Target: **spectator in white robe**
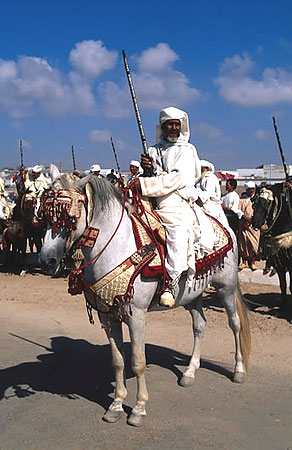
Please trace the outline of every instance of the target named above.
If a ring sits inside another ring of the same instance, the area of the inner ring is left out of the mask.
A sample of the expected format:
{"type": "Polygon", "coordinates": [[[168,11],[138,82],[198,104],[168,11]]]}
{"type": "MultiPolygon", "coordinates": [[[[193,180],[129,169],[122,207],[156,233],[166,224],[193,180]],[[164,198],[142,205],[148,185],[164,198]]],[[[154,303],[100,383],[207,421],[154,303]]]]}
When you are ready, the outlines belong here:
{"type": "Polygon", "coordinates": [[[45,177],[42,173],[42,166],[36,164],[32,169],[31,178],[27,179],[24,184],[25,188],[26,200],[31,200],[36,199],[35,214],[38,211],[40,203],[40,199],[44,190],[48,189],[48,183],[45,177]]]}
{"type": "Polygon", "coordinates": [[[215,169],[214,165],[210,162],[205,160],[201,160],[201,176],[195,184],[198,190],[198,194],[201,201],[203,205],[203,209],[210,215],[214,217],[223,224],[224,227],[229,227],[228,221],[224,212],[221,205],[221,190],[219,181],[215,173],[215,169]]]}
{"type": "Polygon", "coordinates": [[[200,176],[201,172],[200,162],[195,147],[189,143],[190,132],[187,113],[173,107],[162,109],[159,117],[161,132],[160,141],[154,146],[149,148],[150,159],[144,154],[141,158],[141,164],[144,169],[153,167],[155,177],[144,177],[136,178],[133,182],[135,188],[141,189],[142,195],[155,198],[158,206],[157,212],[166,229],[167,237],[167,249],[166,268],[171,280],[168,289],[161,295],[160,304],[172,307],[175,303],[176,288],[182,272],[188,270],[190,281],[195,272],[195,252],[194,243],[199,243],[197,249],[206,249],[206,253],[212,249],[214,244],[214,235],[212,225],[199,206],[194,203],[198,199],[198,194],[194,184],[194,179],[200,176]]]}
{"type": "Polygon", "coordinates": [[[241,213],[239,211],[239,196],[236,191],[237,185],[237,181],[234,179],[226,179],[226,189],[227,193],[223,196],[222,201],[222,207],[226,215],[229,225],[233,230],[236,233],[238,229],[238,224],[241,217],[241,213]]]}

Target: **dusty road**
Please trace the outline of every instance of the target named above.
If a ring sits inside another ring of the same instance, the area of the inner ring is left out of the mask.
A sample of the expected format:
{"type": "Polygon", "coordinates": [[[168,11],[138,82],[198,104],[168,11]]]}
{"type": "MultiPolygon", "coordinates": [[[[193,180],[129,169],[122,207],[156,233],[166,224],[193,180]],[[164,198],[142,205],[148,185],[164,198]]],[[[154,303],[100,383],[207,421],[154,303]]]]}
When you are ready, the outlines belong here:
{"type": "MultiPolygon", "coordinates": [[[[129,366],[129,343],[126,344],[128,397],[125,402],[125,417],[116,424],[102,422],[102,415],[111,401],[113,390],[113,375],[111,370],[109,348],[104,332],[99,325],[92,326],[88,322],[82,296],[71,297],[67,293],[67,280],[55,279],[36,273],[22,277],[0,274],[0,335],[1,339],[0,382],[1,393],[0,408],[0,449],[239,449],[292,450],[292,325],[277,316],[278,287],[247,284],[241,286],[251,309],[252,351],[249,377],[244,385],[233,384],[230,380],[234,355],[233,340],[224,311],[217,303],[214,295],[207,297],[205,311],[208,321],[202,357],[202,367],[197,373],[195,384],[190,390],[179,387],[177,381],[187,363],[192,346],[192,338],[190,317],[182,308],[164,313],[149,313],[147,321],[147,355],[148,361],[147,380],[150,397],[147,407],[148,414],[143,428],[136,429],[126,425],[126,418],[135,400],[136,383],[129,366]]],[[[125,336],[128,343],[128,335],[125,329],[125,336]]]]}

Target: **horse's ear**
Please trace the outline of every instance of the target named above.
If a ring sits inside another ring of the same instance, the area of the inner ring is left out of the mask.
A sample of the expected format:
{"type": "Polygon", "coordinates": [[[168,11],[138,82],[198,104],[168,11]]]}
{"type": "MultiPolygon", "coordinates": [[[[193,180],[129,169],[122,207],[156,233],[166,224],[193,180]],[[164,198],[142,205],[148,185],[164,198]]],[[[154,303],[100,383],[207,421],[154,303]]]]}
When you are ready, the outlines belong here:
{"type": "Polygon", "coordinates": [[[90,180],[94,175],[91,172],[90,174],[74,182],[74,187],[79,190],[82,190],[85,186],[90,180]]]}
{"type": "Polygon", "coordinates": [[[60,176],[60,173],[58,168],[53,164],[50,164],[50,176],[53,184],[60,176]]]}

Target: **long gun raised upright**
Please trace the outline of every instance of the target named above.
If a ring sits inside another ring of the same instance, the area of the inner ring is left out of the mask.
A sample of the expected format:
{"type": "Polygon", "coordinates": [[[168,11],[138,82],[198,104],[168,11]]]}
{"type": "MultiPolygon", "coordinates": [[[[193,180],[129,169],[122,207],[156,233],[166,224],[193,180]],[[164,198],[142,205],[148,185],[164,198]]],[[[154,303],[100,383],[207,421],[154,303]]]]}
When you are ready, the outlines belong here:
{"type": "Polygon", "coordinates": [[[76,164],[75,157],[74,148],[72,144],[71,150],[72,154],[73,170],[76,171],[76,164]]]}
{"type": "MultiPolygon", "coordinates": [[[[125,69],[128,81],[130,91],[133,104],[136,116],[138,126],[142,143],[143,151],[145,155],[149,157],[149,155],[147,143],[144,131],[140,114],[139,110],[136,96],[133,84],[129,67],[125,52],[126,51],[122,50],[123,57],[125,69]]],[[[149,177],[154,175],[153,170],[152,168],[144,170],[144,174],[149,177]]]]}
{"type": "Polygon", "coordinates": [[[110,141],[111,141],[112,148],[114,155],[118,171],[120,179],[121,177],[121,172],[117,156],[114,144],[112,137],[110,137],[110,141]]]}
{"type": "Polygon", "coordinates": [[[273,124],[277,140],[280,153],[284,169],[286,181],[290,180],[289,179],[289,172],[288,168],[283,151],[281,143],[280,138],[277,127],[275,118],[273,115],[272,120],[273,118],[273,124]]]}
{"type": "Polygon", "coordinates": [[[23,143],[21,139],[20,139],[19,143],[20,151],[20,161],[21,159],[20,170],[22,171],[24,170],[23,155],[23,143]]]}

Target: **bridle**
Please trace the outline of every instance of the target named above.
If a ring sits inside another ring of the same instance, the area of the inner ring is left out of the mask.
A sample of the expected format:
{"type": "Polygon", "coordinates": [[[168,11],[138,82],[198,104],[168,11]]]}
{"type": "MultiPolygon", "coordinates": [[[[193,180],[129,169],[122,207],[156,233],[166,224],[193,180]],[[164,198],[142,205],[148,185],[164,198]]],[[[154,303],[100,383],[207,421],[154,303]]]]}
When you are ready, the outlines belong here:
{"type": "MultiPolygon", "coordinates": [[[[81,236],[74,241],[72,246],[72,234],[77,228],[77,222],[80,218],[82,213],[82,204],[85,208],[86,212],[88,207],[88,200],[86,195],[76,189],[70,191],[65,189],[53,190],[55,189],[50,189],[44,192],[39,210],[39,214],[41,218],[52,226],[53,233],[57,234],[60,229],[66,229],[68,232],[66,239],[65,250],[65,257],[68,253],[72,253],[77,249],[83,246],[92,248],[94,245],[99,233],[99,229],[88,226],[87,215],[86,216],[86,227],[81,236]],[[90,235],[93,230],[94,232],[94,238],[90,239],[90,235]],[[89,242],[87,239],[89,235],[89,242]]],[[[78,268],[80,270],[86,267],[99,257],[111,242],[120,227],[124,214],[126,203],[126,199],[123,201],[121,217],[113,233],[101,250],[97,254],[81,267],[78,268]]]]}

